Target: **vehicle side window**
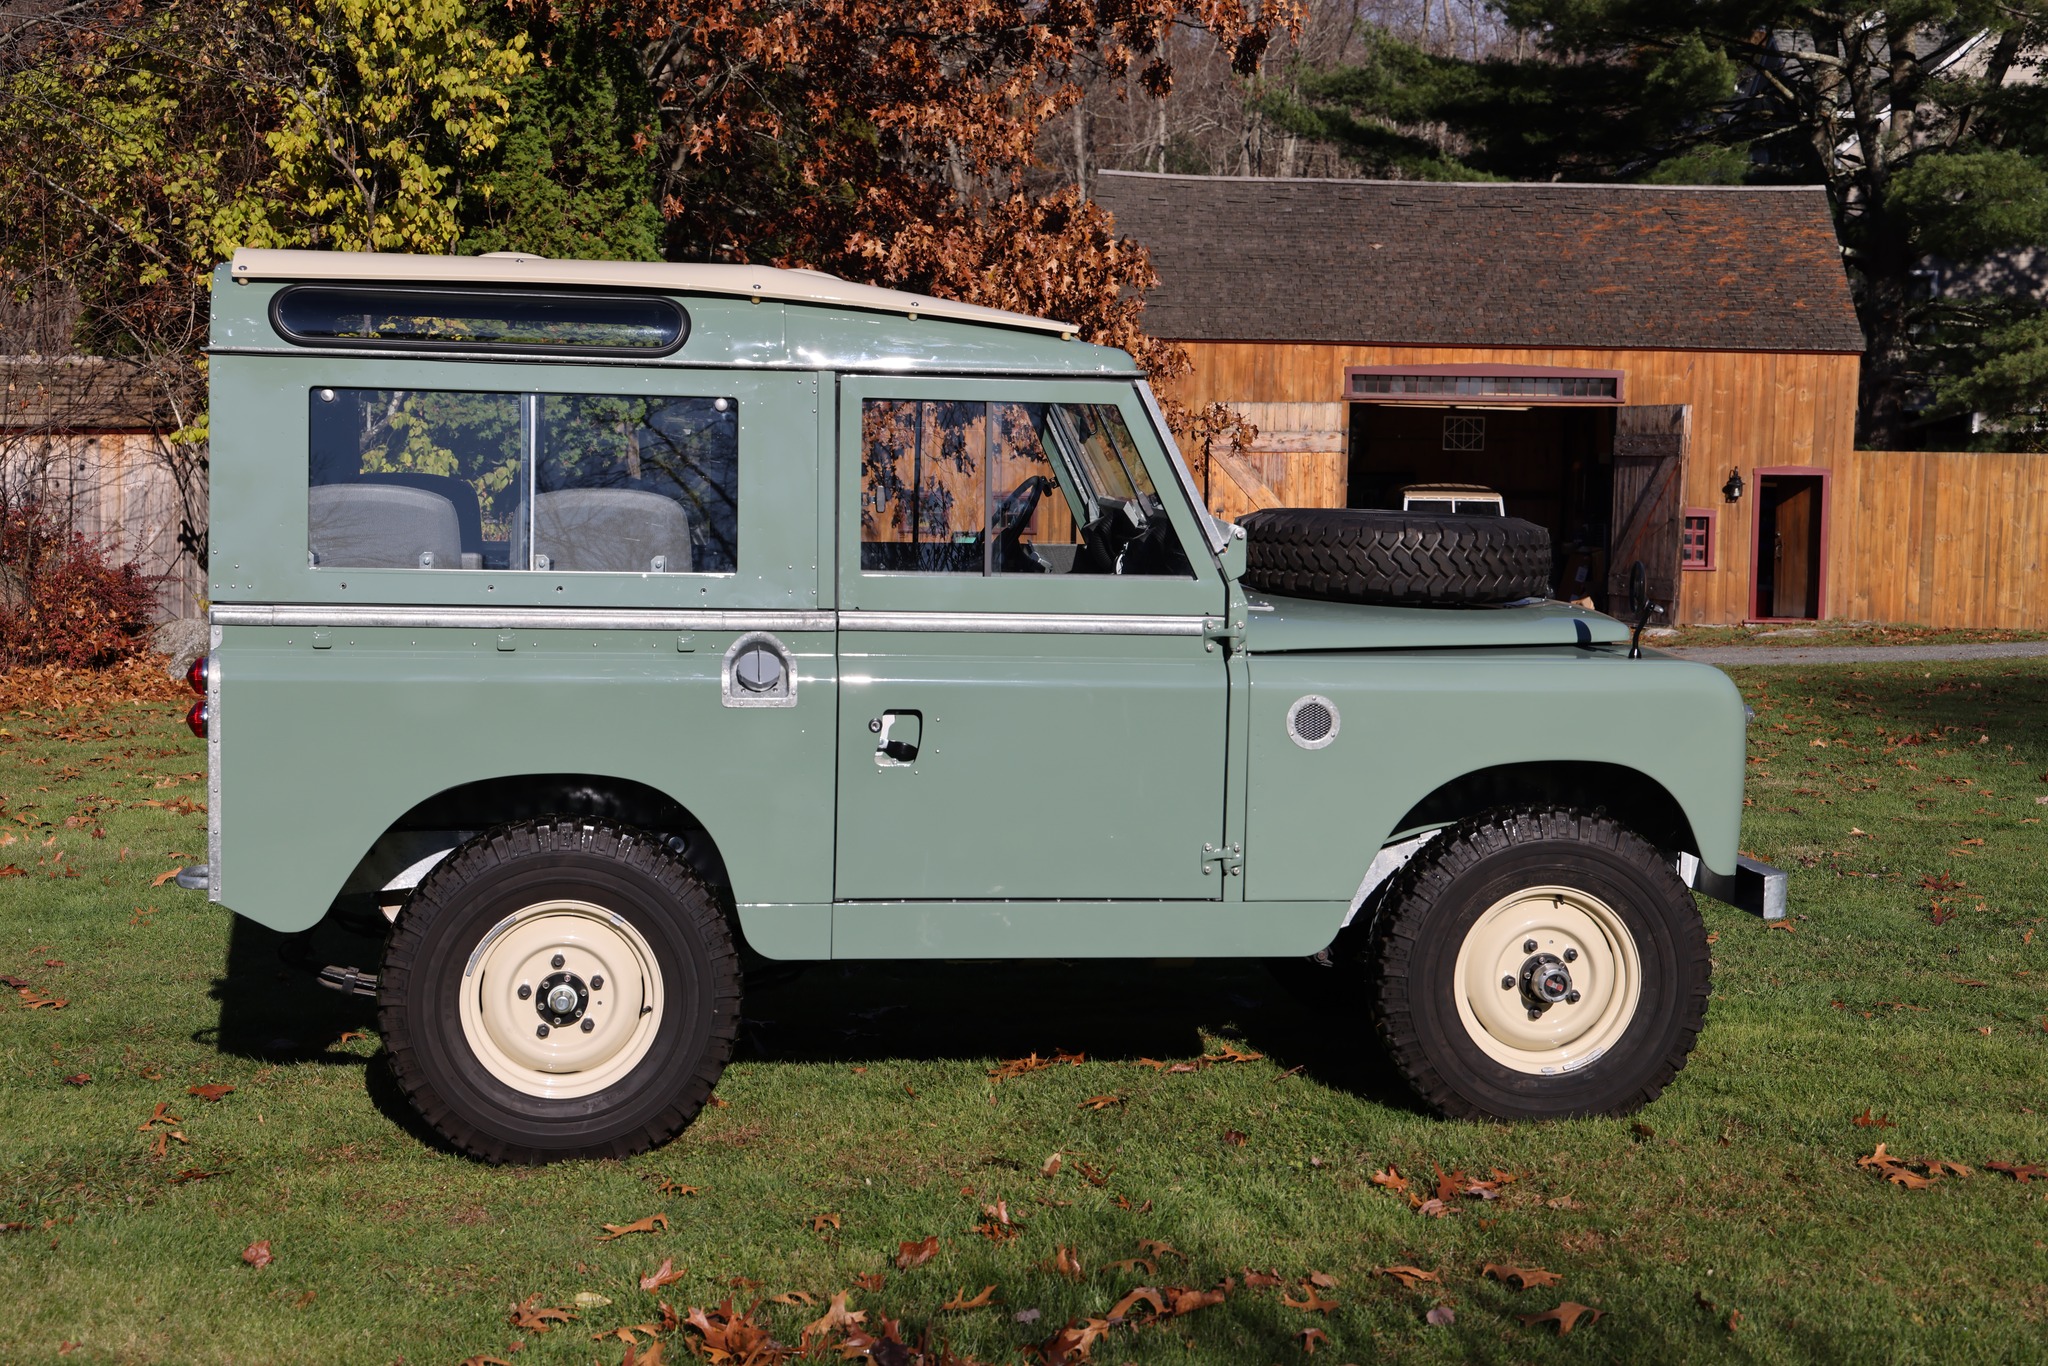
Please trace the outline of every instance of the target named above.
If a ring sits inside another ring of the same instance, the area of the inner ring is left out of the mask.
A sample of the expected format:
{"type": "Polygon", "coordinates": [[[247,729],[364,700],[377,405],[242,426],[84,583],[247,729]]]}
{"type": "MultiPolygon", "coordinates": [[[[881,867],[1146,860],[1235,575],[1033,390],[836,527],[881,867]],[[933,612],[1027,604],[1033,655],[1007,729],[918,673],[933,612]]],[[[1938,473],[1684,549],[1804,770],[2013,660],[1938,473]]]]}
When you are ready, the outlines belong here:
{"type": "Polygon", "coordinates": [[[320,388],[309,395],[308,562],[315,567],[525,570],[632,573],[729,573],[737,571],[738,405],[731,398],[643,397],[320,388]]]}
{"type": "Polygon", "coordinates": [[[539,398],[540,442],[535,484],[533,568],[558,571],[728,573],[737,570],[737,403],[729,398],[654,398],[548,394],[539,398]]]}
{"type": "Polygon", "coordinates": [[[1192,577],[1192,570],[1120,413],[1114,405],[874,399],[862,405],[861,568],[874,572],[1192,577]]]}

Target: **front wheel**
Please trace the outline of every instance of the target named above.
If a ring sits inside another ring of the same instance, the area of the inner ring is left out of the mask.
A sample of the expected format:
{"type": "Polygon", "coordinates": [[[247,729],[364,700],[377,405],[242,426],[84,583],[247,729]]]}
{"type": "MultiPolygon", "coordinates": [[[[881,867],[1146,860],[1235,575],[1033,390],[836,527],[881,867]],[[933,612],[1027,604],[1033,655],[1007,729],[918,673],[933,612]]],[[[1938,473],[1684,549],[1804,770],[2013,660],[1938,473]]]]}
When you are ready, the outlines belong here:
{"type": "Polygon", "coordinates": [[[729,929],[714,896],[658,835],[614,824],[558,816],[498,828],[455,850],[423,879],[399,917],[379,975],[379,1020],[397,1082],[428,1123],[455,1147],[489,1161],[533,1163],[573,1157],[620,1157],[674,1138],[704,1104],[730,1055],[738,1019],[741,971],[729,929]]]}
{"type": "Polygon", "coordinates": [[[1447,1115],[1510,1120],[1628,1113],[1656,1098],[1684,1064],[1704,1021],[1711,975],[1704,927],[1691,895],[1658,850],[1607,816],[1560,809],[1509,809],[1474,817],[1434,838],[1400,871],[1374,927],[1370,954],[1376,970],[1375,1024],[1392,1060],[1426,1104],[1447,1115]]]}

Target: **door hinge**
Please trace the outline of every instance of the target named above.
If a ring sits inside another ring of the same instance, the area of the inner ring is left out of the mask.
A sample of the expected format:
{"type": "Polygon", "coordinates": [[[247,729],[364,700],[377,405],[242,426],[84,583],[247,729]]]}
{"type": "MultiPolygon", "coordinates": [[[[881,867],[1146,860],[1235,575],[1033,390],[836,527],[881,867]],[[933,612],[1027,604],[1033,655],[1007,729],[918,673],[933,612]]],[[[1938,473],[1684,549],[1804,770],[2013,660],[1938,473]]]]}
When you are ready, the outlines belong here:
{"type": "Polygon", "coordinates": [[[1244,863],[1241,844],[1233,844],[1225,847],[1205,842],[1202,848],[1202,871],[1205,876],[1218,871],[1223,877],[1241,876],[1244,863]]]}
{"type": "Polygon", "coordinates": [[[1225,645],[1229,654],[1241,651],[1244,641],[1244,624],[1241,619],[1233,624],[1229,616],[1213,617],[1204,618],[1203,629],[1206,650],[1213,651],[1219,643],[1225,645]]]}

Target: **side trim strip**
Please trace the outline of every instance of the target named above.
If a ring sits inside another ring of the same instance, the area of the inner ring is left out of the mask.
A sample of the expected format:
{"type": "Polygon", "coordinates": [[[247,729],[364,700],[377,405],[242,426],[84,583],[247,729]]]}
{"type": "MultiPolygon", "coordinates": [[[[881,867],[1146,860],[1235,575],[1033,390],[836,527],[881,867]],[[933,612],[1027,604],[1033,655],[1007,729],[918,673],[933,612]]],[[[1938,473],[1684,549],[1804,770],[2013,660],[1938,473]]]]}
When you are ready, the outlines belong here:
{"type": "Polygon", "coordinates": [[[211,614],[215,626],[394,627],[398,628],[636,630],[830,631],[836,628],[836,614],[830,611],[716,610],[682,611],[616,609],[555,609],[377,606],[215,604],[211,614]]]}
{"type": "Polygon", "coordinates": [[[839,613],[839,628],[843,631],[888,632],[1182,636],[1203,636],[1209,619],[1198,617],[1142,615],[1083,615],[996,613],[928,612],[903,613],[847,611],[839,613]]]}
{"type": "Polygon", "coordinates": [[[262,626],[505,630],[510,629],[768,631],[816,631],[1154,636],[1203,636],[1210,628],[1212,619],[1194,616],[990,613],[730,610],[670,611],[622,609],[549,609],[325,605],[214,604],[213,626],[262,626]]]}

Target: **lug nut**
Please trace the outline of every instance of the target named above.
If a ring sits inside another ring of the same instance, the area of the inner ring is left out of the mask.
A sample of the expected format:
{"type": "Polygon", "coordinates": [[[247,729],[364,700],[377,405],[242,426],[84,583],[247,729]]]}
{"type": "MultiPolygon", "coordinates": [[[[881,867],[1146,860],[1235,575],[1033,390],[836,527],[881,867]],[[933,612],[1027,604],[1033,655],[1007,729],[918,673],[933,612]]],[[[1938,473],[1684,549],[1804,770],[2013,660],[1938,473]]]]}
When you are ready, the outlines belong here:
{"type": "Polygon", "coordinates": [[[591,979],[590,984],[591,990],[601,990],[604,985],[604,978],[600,975],[595,975],[591,979]]]}
{"type": "Polygon", "coordinates": [[[1578,957],[1578,951],[1574,948],[1566,948],[1563,953],[1563,958],[1567,963],[1576,961],[1578,957]]]}
{"type": "Polygon", "coordinates": [[[1537,941],[1533,939],[1529,939],[1524,942],[1523,949],[1525,953],[1533,953],[1537,951],[1538,947],[1537,941]]]}
{"type": "Polygon", "coordinates": [[[550,1027],[547,1023],[542,1023],[537,1026],[537,1038],[545,1038],[549,1036],[550,1031],[550,1027]]]}
{"type": "Polygon", "coordinates": [[[1568,992],[1565,998],[1566,1002],[1570,1004],[1578,1004],[1581,998],[1581,993],[1577,990],[1573,990],[1568,992]]]}
{"type": "Polygon", "coordinates": [[[565,959],[562,954],[556,953],[551,960],[551,967],[558,970],[565,966],[565,959]]]}
{"type": "Polygon", "coordinates": [[[1528,1010],[1528,1016],[1529,1020],[1534,1021],[1540,1019],[1542,1011],[1532,1008],[1528,1010]]]}
{"type": "Polygon", "coordinates": [[[532,987],[528,984],[522,982],[517,989],[517,998],[523,1001],[529,999],[532,993],[532,987]]]}
{"type": "Polygon", "coordinates": [[[1502,990],[1512,990],[1515,985],[1515,978],[1512,976],[1503,976],[1501,983],[1502,990]]]}
{"type": "Polygon", "coordinates": [[[594,1019],[586,1016],[582,1021],[580,1027],[583,1033],[590,1033],[594,1029],[595,1023],[594,1019]]]}

